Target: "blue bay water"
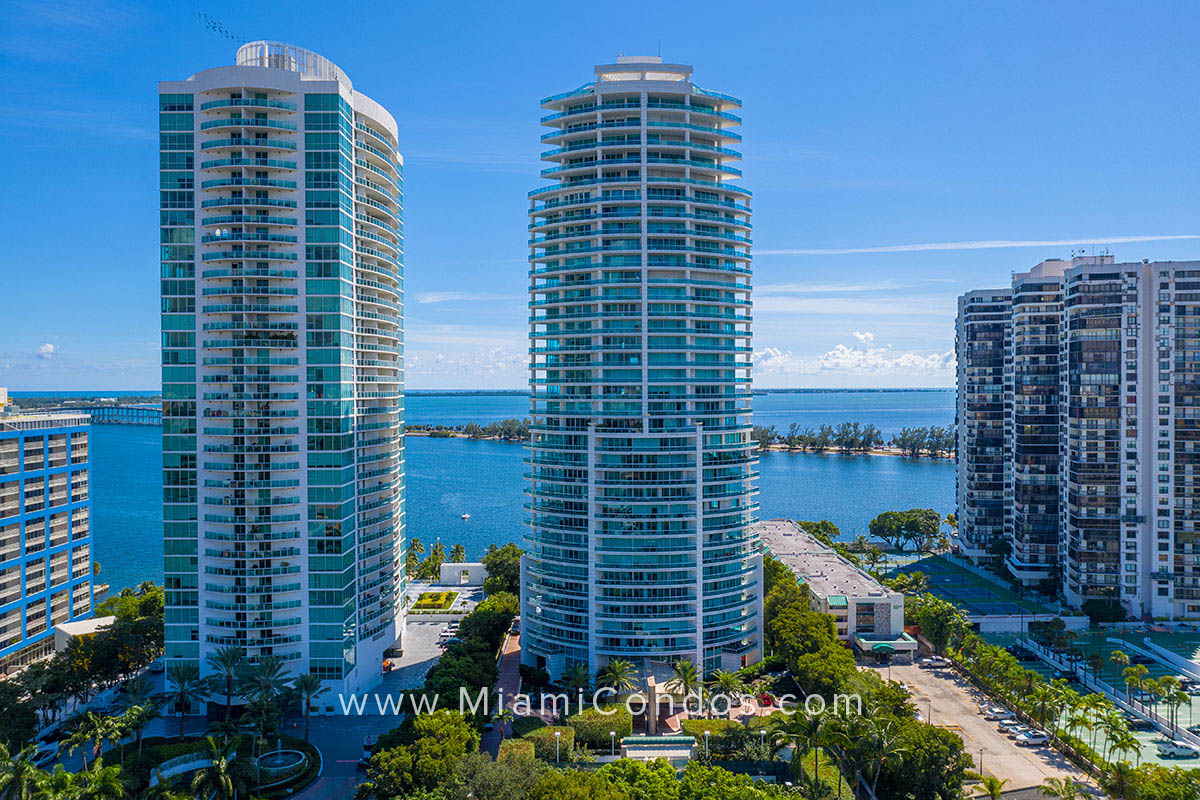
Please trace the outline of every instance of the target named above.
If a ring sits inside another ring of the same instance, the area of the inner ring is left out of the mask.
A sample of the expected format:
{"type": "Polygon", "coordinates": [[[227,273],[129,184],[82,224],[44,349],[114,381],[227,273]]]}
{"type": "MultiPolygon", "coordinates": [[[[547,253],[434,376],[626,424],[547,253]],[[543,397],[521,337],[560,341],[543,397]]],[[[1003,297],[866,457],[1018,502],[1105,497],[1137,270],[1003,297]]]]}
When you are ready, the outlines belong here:
{"type": "MultiPolygon", "coordinates": [[[[524,513],[522,446],[509,443],[411,436],[407,442],[407,536],[419,538],[427,549],[439,538],[448,546],[461,542],[472,559],[480,557],[490,543],[520,542],[524,513]]],[[[760,514],[762,518],[830,519],[849,537],[866,530],[866,523],[880,511],[918,506],[931,507],[945,513],[953,509],[954,467],[949,461],[912,460],[885,456],[850,456],[767,453],[760,456],[760,514]]],[[[102,567],[101,578],[116,590],[146,580],[162,580],[160,428],[97,425],[91,434],[94,553],[102,567]]],[[[806,427],[850,421],[876,424],[887,436],[906,426],[949,425],[953,420],[953,390],[918,392],[812,392],[755,396],[755,423],[785,429],[793,420],[806,427]]],[[[458,395],[417,393],[406,396],[406,419],[412,423],[457,425],[526,415],[529,401],[522,395],[458,395]]]]}

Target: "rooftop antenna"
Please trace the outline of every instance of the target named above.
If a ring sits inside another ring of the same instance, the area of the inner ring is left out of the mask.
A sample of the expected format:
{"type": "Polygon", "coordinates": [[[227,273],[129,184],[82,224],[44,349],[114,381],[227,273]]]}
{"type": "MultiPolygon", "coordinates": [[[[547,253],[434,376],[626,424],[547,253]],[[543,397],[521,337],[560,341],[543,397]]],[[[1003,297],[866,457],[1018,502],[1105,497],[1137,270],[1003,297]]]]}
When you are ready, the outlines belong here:
{"type": "Polygon", "coordinates": [[[659,37],[658,40],[658,50],[657,55],[661,60],[661,37],[659,37]]]}

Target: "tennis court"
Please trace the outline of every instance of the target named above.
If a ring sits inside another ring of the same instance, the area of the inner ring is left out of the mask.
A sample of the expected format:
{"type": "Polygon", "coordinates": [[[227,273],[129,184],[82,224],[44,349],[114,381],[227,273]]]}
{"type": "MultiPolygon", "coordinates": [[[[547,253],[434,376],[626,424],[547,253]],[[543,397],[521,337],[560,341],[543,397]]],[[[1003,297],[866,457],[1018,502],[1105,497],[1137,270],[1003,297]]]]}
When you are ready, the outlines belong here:
{"type": "Polygon", "coordinates": [[[1051,613],[1050,609],[1019,595],[1008,589],[937,555],[924,555],[911,560],[904,561],[891,570],[889,574],[920,572],[927,577],[929,591],[935,595],[958,605],[972,615],[1010,615],[1051,613]]]}

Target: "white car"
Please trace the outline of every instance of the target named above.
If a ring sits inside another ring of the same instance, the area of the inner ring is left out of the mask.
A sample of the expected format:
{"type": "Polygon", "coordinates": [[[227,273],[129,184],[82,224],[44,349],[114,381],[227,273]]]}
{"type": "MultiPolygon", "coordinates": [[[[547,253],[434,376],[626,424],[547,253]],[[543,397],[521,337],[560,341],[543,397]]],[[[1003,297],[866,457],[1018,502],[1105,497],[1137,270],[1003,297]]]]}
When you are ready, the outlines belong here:
{"type": "Polygon", "coordinates": [[[991,707],[984,714],[985,719],[992,721],[1010,720],[1014,718],[1014,713],[1006,709],[999,707],[991,707]]]}
{"type": "Polygon", "coordinates": [[[1200,757],[1200,748],[1180,740],[1161,742],[1156,743],[1159,755],[1164,758],[1193,758],[1200,757]]]}
{"type": "Polygon", "coordinates": [[[1010,738],[1017,738],[1026,734],[1035,733],[1034,729],[1025,725],[1018,725],[1009,728],[1005,733],[1010,738]]]}
{"type": "Polygon", "coordinates": [[[43,743],[38,748],[32,759],[33,764],[40,768],[44,768],[56,759],[59,753],[59,748],[57,744],[43,743]]]}
{"type": "Polygon", "coordinates": [[[1029,746],[1042,745],[1048,743],[1049,739],[1048,735],[1042,732],[1030,730],[1030,731],[1015,737],[1016,744],[1020,746],[1029,746]]]}

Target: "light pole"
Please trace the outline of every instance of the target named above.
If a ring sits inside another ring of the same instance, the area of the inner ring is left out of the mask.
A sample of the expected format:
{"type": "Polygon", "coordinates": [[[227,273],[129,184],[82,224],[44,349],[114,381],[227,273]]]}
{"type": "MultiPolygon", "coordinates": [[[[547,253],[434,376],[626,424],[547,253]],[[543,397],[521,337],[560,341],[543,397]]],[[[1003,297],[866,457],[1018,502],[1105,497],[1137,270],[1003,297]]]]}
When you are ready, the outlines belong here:
{"type": "Polygon", "coordinates": [[[615,741],[616,731],[610,731],[610,755],[615,756],[615,741]]]}
{"type": "Polygon", "coordinates": [[[706,758],[709,757],[710,753],[709,743],[710,731],[706,730],[704,733],[705,737],[705,752],[706,758]]]}
{"type": "Polygon", "coordinates": [[[556,763],[559,763],[560,759],[560,743],[561,731],[556,731],[554,735],[555,735],[556,748],[556,763]]]}
{"type": "Polygon", "coordinates": [[[981,777],[984,771],[983,768],[983,756],[984,752],[983,748],[980,749],[979,766],[979,770],[981,777]]]}
{"type": "Polygon", "coordinates": [[[928,705],[927,724],[932,725],[932,699],[927,697],[928,705]]]}

